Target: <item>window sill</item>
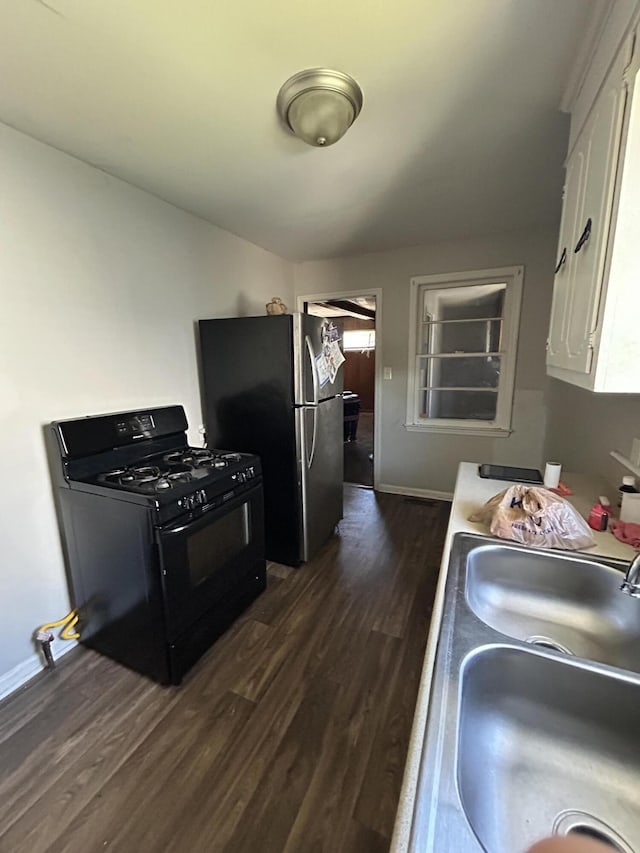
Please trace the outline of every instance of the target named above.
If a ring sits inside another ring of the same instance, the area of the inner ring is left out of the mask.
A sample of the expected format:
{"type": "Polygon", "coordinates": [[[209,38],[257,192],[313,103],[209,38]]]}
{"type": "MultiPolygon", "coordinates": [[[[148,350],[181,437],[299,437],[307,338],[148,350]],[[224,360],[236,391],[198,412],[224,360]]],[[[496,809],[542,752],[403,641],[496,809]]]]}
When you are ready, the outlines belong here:
{"type": "Polygon", "coordinates": [[[512,434],[512,429],[493,427],[470,427],[418,424],[403,424],[406,430],[412,432],[424,432],[436,434],[463,435],[467,435],[489,437],[508,437],[512,434]]]}

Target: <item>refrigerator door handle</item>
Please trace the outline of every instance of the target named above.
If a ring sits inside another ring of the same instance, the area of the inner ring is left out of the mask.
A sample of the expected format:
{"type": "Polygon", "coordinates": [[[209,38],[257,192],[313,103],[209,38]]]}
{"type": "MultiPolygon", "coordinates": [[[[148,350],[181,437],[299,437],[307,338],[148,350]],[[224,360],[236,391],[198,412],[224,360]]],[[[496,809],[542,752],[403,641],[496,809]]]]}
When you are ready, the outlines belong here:
{"type": "Polygon", "coordinates": [[[311,468],[315,456],[317,435],[318,413],[317,407],[310,407],[307,411],[311,410],[313,414],[313,424],[312,437],[310,451],[307,457],[307,469],[311,468]]]}
{"type": "MultiPolygon", "coordinates": [[[[319,385],[317,371],[317,366],[315,361],[312,341],[309,335],[305,335],[305,343],[309,358],[313,384],[313,398],[312,405],[318,405],[319,401],[319,385]]],[[[315,435],[315,418],[314,420],[314,437],[315,435]]]]}

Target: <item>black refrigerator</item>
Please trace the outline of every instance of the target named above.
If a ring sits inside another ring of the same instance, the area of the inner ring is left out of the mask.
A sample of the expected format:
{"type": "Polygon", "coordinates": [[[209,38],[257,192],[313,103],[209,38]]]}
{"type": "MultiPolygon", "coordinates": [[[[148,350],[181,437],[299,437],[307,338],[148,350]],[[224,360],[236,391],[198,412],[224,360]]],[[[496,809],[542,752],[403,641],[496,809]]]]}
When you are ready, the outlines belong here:
{"type": "Polygon", "coordinates": [[[264,485],[266,558],[294,567],[312,558],[333,532],[343,513],[343,424],[341,328],[336,321],[303,314],[201,320],[199,324],[201,384],[208,446],[260,454],[264,485]]]}

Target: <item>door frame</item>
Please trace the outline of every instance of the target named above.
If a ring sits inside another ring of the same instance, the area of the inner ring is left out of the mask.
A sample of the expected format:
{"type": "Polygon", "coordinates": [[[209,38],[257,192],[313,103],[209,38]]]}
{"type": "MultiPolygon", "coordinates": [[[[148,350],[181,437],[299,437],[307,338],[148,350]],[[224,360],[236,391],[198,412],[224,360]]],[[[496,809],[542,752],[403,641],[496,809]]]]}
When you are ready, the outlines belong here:
{"type": "Polygon", "coordinates": [[[367,289],[348,289],[332,292],[297,294],[297,310],[303,314],[305,303],[314,302],[321,302],[334,299],[344,299],[367,296],[374,297],[376,301],[375,336],[376,340],[375,351],[374,398],[374,448],[373,471],[373,490],[378,490],[380,479],[381,417],[382,379],[383,375],[382,358],[382,288],[371,288],[367,289]]]}

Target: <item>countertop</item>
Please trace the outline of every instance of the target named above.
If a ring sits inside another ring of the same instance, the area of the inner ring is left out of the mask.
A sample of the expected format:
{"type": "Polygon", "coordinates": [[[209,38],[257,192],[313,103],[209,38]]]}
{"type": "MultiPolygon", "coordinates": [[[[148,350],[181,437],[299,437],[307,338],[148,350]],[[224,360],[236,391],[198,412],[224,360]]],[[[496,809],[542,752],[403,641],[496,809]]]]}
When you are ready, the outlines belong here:
{"type": "MultiPolygon", "coordinates": [[[[431,681],[442,617],[444,595],[452,538],[457,532],[467,532],[488,536],[488,530],[484,525],[469,522],[468,517],[480,508],[491,497],[509,486],[508,482],[489,479],[481,479],[478,475],[478,463],[462,462],[459,467],[443,554],[417,701],[396,822],[390,853],[405,853],[410,850],[409,846],[414,804],[428,710],[431,681]]],[[[612,502],[615,496],[603,480],[582,475],[563,472],[562,479],[575,493],[567,498],[584,518],[600,494],[607,495],[612,502]]],[[[631,547],[619,542],[610,532],[594,532],[595,546],[583,551],[586,555],[610,557],[630,561],[635,553],[631,547]]]]}

